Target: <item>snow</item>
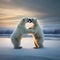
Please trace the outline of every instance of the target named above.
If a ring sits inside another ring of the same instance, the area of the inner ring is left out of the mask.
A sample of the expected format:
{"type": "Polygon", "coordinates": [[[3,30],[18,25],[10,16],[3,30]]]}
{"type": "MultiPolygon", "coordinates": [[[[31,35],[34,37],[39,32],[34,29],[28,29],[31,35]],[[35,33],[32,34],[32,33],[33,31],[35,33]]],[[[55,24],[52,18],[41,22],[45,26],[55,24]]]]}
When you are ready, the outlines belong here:
{"type": "Polygon", "coordinates": [[[60,40],[44,40],[44,44],[43,42],[44,46],[44,48],[37,49],[33,49],[34,45],[33,40],[33,38],[22,38],[21,45],[23,48],[21,49],[13,49],[13,46],[11,42],[10,38],[0,38],[0,59],[3,60],[60,60],[60,40]]]}

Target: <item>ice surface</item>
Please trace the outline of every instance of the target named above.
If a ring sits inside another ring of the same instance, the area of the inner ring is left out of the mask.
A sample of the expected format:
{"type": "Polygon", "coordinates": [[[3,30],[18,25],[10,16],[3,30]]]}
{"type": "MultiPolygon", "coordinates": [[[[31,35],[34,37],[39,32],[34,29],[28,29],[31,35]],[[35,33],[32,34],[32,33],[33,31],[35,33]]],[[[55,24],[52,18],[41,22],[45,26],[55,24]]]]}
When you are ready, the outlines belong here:
{"type": "Polygon", "coordinates": [[[21,49],[13,49],[13,46],[11,42],[10,38],[0,38],[0,60],[60,60],[60,40],[45,40],[44,43],[44,48],[37,49],[33,49],[34,43],[33,44],[33,39],[31,38],[23,38],[21,43],[23,44],[20,44],[24,47],[21,49]]]}

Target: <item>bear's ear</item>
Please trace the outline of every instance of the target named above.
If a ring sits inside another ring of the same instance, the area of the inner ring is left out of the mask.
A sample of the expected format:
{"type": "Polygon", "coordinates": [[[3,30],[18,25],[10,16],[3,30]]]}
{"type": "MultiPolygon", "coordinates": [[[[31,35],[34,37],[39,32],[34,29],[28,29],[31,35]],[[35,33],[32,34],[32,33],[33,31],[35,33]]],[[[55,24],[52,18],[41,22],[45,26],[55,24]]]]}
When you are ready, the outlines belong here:
{"type": "Polygon", "coordinates": [[[37,21],[37,18],[34,18],[35,21],[37,21]]]}
{"type": "Polygon", "coordinates": [[[27,20],[25,19],[27,18],[23,18],[23,21],[27,20]]]}
{"type": "Polygon", "coordinates": [[[22,20],[25,22],[25,19],[22,20]]]}
{"type": "Polygon", "coordinates": [[[37,18],[34,18],[34,20],[37,20],[37,18]]]}
{"type": "Polygon", "coordinates": [[[24,23],[27,19],[28,18],[23,18],[24,23]]]}

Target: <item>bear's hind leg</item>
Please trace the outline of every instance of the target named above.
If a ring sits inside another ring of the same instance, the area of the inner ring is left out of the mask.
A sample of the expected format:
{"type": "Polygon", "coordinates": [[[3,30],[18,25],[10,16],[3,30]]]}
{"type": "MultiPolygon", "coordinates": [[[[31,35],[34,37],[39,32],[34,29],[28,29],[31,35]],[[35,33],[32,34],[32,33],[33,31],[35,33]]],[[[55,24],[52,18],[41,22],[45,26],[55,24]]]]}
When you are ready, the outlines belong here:
{"type": "Polygon", "coordinates": [[[35,49],[40,48],[40,47],[37,40],[36,39],[34,40],[35,48],[34,46],[35,49]]]}
{"type": "Polygon", "coordinates": [[[11,39],[15,49],[19,49],[23,47],[20,47],[21,37],[20,38],[16,37],[12,37],[11,39]]]}
{"type": "Polygon", "coordinates": [[[38,44],[41,49],[42,47],[43,49],[43,42],[40,38],[38,41],[38,44]]]}
{"type": "Polygon", "coordinates": [[[40,35],[39,37],[39,34],[35,34],[34,37],[35,40],[34,41],[35,47],[38,48],[43,48],[43,39],[40,35]]]}
{"type": "Polygon", "coordinates": [[[38,49],[39,48],[43,48],[43,42],[40,41],[36,39],[34,41],[35,47],[34,48],[38,49]]]}

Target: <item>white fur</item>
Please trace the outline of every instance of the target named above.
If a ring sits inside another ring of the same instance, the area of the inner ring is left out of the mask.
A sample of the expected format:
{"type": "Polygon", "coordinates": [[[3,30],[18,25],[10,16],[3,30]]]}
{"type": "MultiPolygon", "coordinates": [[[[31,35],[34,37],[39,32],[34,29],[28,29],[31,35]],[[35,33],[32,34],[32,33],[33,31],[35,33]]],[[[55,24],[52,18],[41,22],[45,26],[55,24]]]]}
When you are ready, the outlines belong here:
{"type": "Polygon", "coordinates": [[[11,40],[14,46],[14,48],[19,48],[19,47],[21,43],[21,39],[23,34],[32,33],[34,37],[34,43],[36,47],[42,48],[43,46],[43,33],[40,27],[38,20],[33,18],[25,18],[21,19],[21,20],[18,25],[14,32],[13,32],[11,36],[11,40]],[[26,29],[25,24],[27,23],[27,19],[28,20],[31,19],[33,24],[34,24],[34,27],[29,29],[26,29]]]}

